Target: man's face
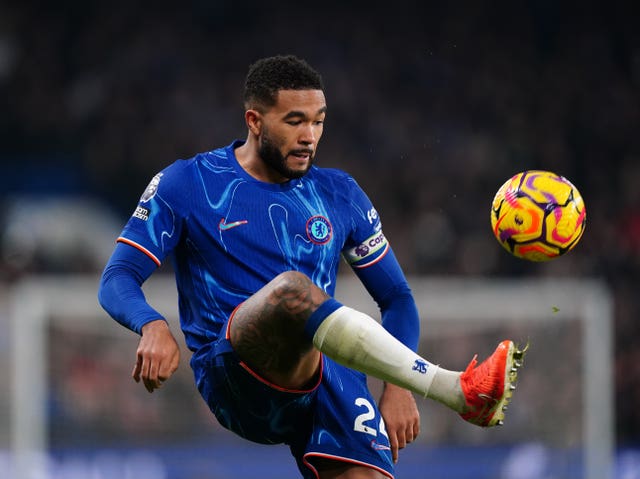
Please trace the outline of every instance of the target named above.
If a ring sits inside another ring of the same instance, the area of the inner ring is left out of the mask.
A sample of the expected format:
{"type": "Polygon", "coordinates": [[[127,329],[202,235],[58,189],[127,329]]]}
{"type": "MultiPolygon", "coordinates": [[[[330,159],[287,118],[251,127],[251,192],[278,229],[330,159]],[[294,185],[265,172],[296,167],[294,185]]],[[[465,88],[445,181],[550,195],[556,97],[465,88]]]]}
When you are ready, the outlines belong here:
{"type": "Polygon", "coordinates": [[[321,90],[280,90],[276,104],[262,115],[263,119],[262,131],[259,137],[259,146],[258,153],[268,168],[285,180],[299,178],[305,175],[312,166],[317,146],[323,131],[323,125],[326,112],[326,106],[324,94],[321,90]]]}

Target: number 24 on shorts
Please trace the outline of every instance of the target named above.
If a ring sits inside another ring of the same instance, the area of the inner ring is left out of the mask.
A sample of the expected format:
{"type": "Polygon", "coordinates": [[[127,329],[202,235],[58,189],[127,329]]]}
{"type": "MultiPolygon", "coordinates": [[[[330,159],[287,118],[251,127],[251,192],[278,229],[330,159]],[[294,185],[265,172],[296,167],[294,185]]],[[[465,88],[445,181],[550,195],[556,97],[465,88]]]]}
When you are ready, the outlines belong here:
{"type": "Polygon", "coordinates": [[[378,432],[388,438],[388,435],[386,431],[384,421],[382,417],[380,418],[379,427],[378,429],[369,425],[365,424],[368,421],[374,420],[376,415],[374,407],[369,400],[361,397],[355,399],[355,406],[367,409],[364,413],[357,415],[354,422],[354,431],[360,432],[371,435],[375,437],[377,436],[378,432]]]}

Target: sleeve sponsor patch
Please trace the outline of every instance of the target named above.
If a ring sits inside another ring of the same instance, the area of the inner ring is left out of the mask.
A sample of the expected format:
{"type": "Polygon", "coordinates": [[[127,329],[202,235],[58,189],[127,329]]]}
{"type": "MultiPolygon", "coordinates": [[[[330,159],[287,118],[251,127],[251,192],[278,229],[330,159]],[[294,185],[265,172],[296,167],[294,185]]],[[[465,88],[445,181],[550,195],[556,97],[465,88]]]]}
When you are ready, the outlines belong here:
{"type": "Polygon", "coordinates": [[[348,263],[357,268],[364,268],[376,262],[384,256],[388,250],[389,246],[388,242],[382,231],[380,231],[375,233],[371,236],[355,247],[344,251],[343,254],[348,263]]]}
{"type": "Polygon", "coordinates": [[[137,206],[132,216],[141,220],[146,221],[149,219],[149,214],[150,210],[147,208],[141,206],[137,206]]]}

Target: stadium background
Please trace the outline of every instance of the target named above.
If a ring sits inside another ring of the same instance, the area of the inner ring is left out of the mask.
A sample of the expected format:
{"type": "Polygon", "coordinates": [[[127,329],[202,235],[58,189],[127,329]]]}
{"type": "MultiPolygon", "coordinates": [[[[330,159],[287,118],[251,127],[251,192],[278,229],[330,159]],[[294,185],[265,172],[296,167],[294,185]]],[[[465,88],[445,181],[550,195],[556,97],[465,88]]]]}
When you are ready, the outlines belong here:
{"type": "MultiPolygon", "coordinates": [[[[593,277],[605,279],[615,297],[615,429],[618,449],[636,451],[640,441],[640,349],[636,345],[640,332],[638,288],[640,277],[640,38],[637,27],[638,7],[621,1],[558,4],[549,0],[517,2],[367,2],[310,4],[218,1],[163,3],[43,1],[0,1],[0,275],[3,295],[26,274],[99,273],[116,235],[151,176],[169,162],[245,136],[240,99],[247,64],[262,56],[283,52],[302,55],[324,75],[330,111],[318,158],[321,165],[341,167],[354,175],[374,200],[399,259],[409,275],[447,275],[537,277],[593,277]],[[497,187],[511,174],[531,167],[552,170],[571,178],[585,197],[588,214],[587,230],[576,251],[552,264],[528,264],[511,258],[498,247],[489,231],[488,207],[497,187]]],[[[53,391],[50,409],[54,442],[78,447],[123,433],[107,414],[113,409],[126,410],[131,441],[148,444],[167,432],[201,438],[216,426],[206,418],[196,424],[167,426],[181,416],[141,401],[128,377],[130,358],[113,353],[111,358],[120,374],[106,377],[101,362],[90,361],[97,350],[109,351],[112,346],[64,331],[58,341],[53,330],[51,347],[60,359],[50,371],[54,384],[62,384],[77,399],[72,410],[57,409],[53,391]]],[[[0,312],[0,377],[6,386],[10,346],[6,310],[0,312]]],[[[0,393],[0,451],[9,447],[8,387],[0,393]]],[[[200,403],[186,404],[175,398],[181,408],[201,408],[200,403]]],[[[199,454],[208,454],[205,440],[199,454]]],[[[237,443],[226,434],[226,445],[237,443]]]]}

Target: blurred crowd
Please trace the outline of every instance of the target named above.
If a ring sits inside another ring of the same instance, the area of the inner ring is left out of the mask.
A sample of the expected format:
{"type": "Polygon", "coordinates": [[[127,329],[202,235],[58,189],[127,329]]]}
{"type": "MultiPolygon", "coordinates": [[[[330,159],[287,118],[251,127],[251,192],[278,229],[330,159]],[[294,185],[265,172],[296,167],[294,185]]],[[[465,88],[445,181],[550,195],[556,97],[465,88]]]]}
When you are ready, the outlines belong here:
{"type": "Polygon", "coordinates": [[[153,2],[21,1],[0,3],[0,258],[0,275],[6,282],[32,272],[99,272],[113,237],[125,221],[152,175],[171,162],[245,137],[241,96],[247,65],[266,54],[293,53],[306,59],[323,74],[329,108],[324,136],[317,155],[319,165],[347,169],[366,190],[381,214],[385,231],[408,274],[504,276],[571,276],[605,278],[615,297],[616,436],[620,444],[640,443],[640,349],[635,345],[640,337],[640,139],[640,38],[637,6],[628,1],[582,2],[577,9],[549,0],[514,2],[324,2],[317,8],[294,2],[229,1],[153,2]],[[494,242],[489,225],[489,208],[495,191],[509,176],[526,169],[547,169],[566,176],[577,186],[587,203],[587,231],[575,251],[550,264],[530,264],[510,257],[494,242]],[[68,203],[70,209],[50,209],[52,199],[68,203]],[[69,210],[78,225],[68,226],[69,210]]]}

